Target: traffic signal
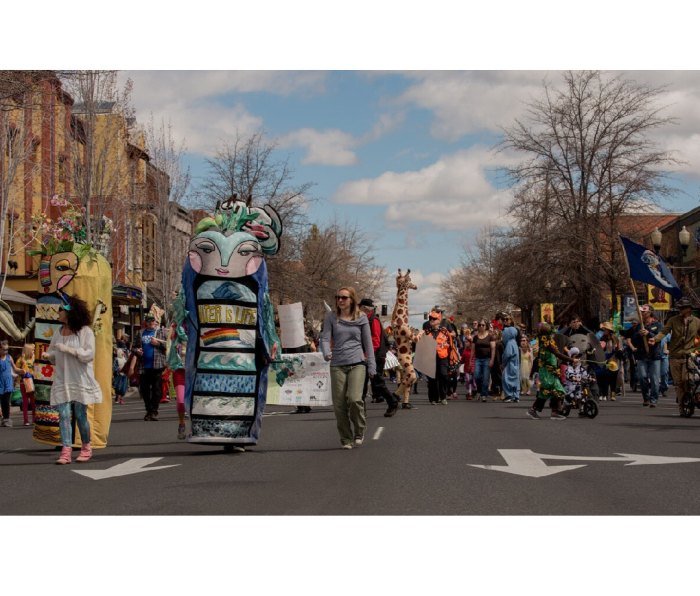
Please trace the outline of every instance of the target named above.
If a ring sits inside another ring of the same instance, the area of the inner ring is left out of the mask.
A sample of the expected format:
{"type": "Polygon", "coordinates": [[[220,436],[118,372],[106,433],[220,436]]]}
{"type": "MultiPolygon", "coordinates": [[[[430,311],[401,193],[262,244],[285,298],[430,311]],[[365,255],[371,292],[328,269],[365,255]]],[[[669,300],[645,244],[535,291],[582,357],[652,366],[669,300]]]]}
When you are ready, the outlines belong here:
{"type": "Polygon", "coordinates": [[[388,314],[388,308],[386,304],[382,304],[381,307],[381,316],[387,316],[388,314]]]}

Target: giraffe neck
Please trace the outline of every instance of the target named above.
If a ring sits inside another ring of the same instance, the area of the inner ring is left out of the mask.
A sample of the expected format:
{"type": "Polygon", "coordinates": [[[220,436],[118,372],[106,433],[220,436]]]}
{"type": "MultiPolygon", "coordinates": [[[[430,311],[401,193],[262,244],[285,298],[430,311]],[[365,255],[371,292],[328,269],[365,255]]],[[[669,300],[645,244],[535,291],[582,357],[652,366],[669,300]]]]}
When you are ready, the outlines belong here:
{"type": "Polygon", "coordinates": [[[397,290],[397,297],[392,318],[392,323],[394,327],[399,329],[409,327],[408,322],[408,288],[402,288],[397,290]],[[397,313],[397,309],[401,307],[405,308],[406,316],[399,316],[397,313]]]}

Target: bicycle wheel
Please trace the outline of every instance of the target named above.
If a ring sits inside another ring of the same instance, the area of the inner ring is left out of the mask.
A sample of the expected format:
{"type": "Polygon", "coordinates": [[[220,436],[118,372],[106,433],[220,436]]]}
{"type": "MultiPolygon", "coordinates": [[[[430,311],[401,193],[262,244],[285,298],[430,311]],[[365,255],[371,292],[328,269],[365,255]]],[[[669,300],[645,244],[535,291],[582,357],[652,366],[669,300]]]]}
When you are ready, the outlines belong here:
{"type": "Polygon", "coordinates": [[[679,408],[679,412],[681,417],[689,417],[693,416],[694,411],[695,407],[694,401],[692,395],[686,394],[682,399],[679,408]]]}
{"type": "Polygon", "coordinates": [[[583,409],[585,415],[591,419],[595,418],[598,414],[599,410],[598,406],[595,401],[591,400],[587,400],[584,404],[583,409]]]}

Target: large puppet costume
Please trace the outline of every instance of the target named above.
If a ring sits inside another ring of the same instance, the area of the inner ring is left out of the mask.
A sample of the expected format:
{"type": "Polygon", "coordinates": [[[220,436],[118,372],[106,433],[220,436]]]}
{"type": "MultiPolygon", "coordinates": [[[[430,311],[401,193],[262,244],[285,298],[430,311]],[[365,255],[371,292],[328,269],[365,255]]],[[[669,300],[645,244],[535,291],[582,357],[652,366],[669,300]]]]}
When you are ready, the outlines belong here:
{"type": "MultiPolygon", "coordinates": [[[[32,438],[40,443],[61,446],[58,409],[50,405],[50,394],[54,367],[44,356],[53,335],[59,331],[61,325],[58,321],[59,306],[65,302],[65,296],[75,296],[86,302],[89,310],[93,315],[92,327],[95,334],[94,374],[102,392],[102,402],[90,405],[88,409],[88,419],[91,430],[91,444],[94,449],[106,447],[111,422],[112,408],[111,392],[112,374],[112,310],[111,306],[112,278],[111,267],[104,257],[91,246],[69,239],[59,241],[55,238],[47,238],[40,250],[31,252],[42,256],[39,269],[39,294],[36,310],[34,379],[35,393],[35,424],[32,438]]],[[[78,233],[73,236],[79,238],[81,231],[75,225],[63,232],[64,236],[70,231],[78,233]]],[[[73,208],[69,207],[68,212],[74,212],[73,208]]]]}
{"type": "Polygon", "coordinates": [[[205,218],[197,224],[183,273],[180,298],[185,304],[176,310],[176,321],[187,330],[185,398],[191,421],[190,442],[224,445],[228,449],[241,450],[258,442],[266,398],[268,365],[279,349],[280,341],[275,330],[273,309],[269,298],[267,270],[264,256],[278,252],[282,227],[278,215],[271,207],[255,208],[233,199],[217,207],[215,216],[205,218]]]}

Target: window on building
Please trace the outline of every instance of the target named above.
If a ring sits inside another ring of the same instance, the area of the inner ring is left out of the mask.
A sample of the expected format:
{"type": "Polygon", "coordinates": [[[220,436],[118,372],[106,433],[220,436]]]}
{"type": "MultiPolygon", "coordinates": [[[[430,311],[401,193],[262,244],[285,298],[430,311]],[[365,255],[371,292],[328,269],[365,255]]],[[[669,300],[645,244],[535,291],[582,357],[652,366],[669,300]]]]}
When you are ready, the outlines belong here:
{"type": "Polygon", "coordinates": [[[143,281],[154,281],[155,277],[156,263],[155,228],[155,218],[151,215],[144,215],[142,222],[142,271],[143,281]]]}
{"type": "Polygon", "coordinates": [[[64,155],[60,155],[58,159],[58,181],[62,183],[66,183],[66,158],[64,155]]]}

